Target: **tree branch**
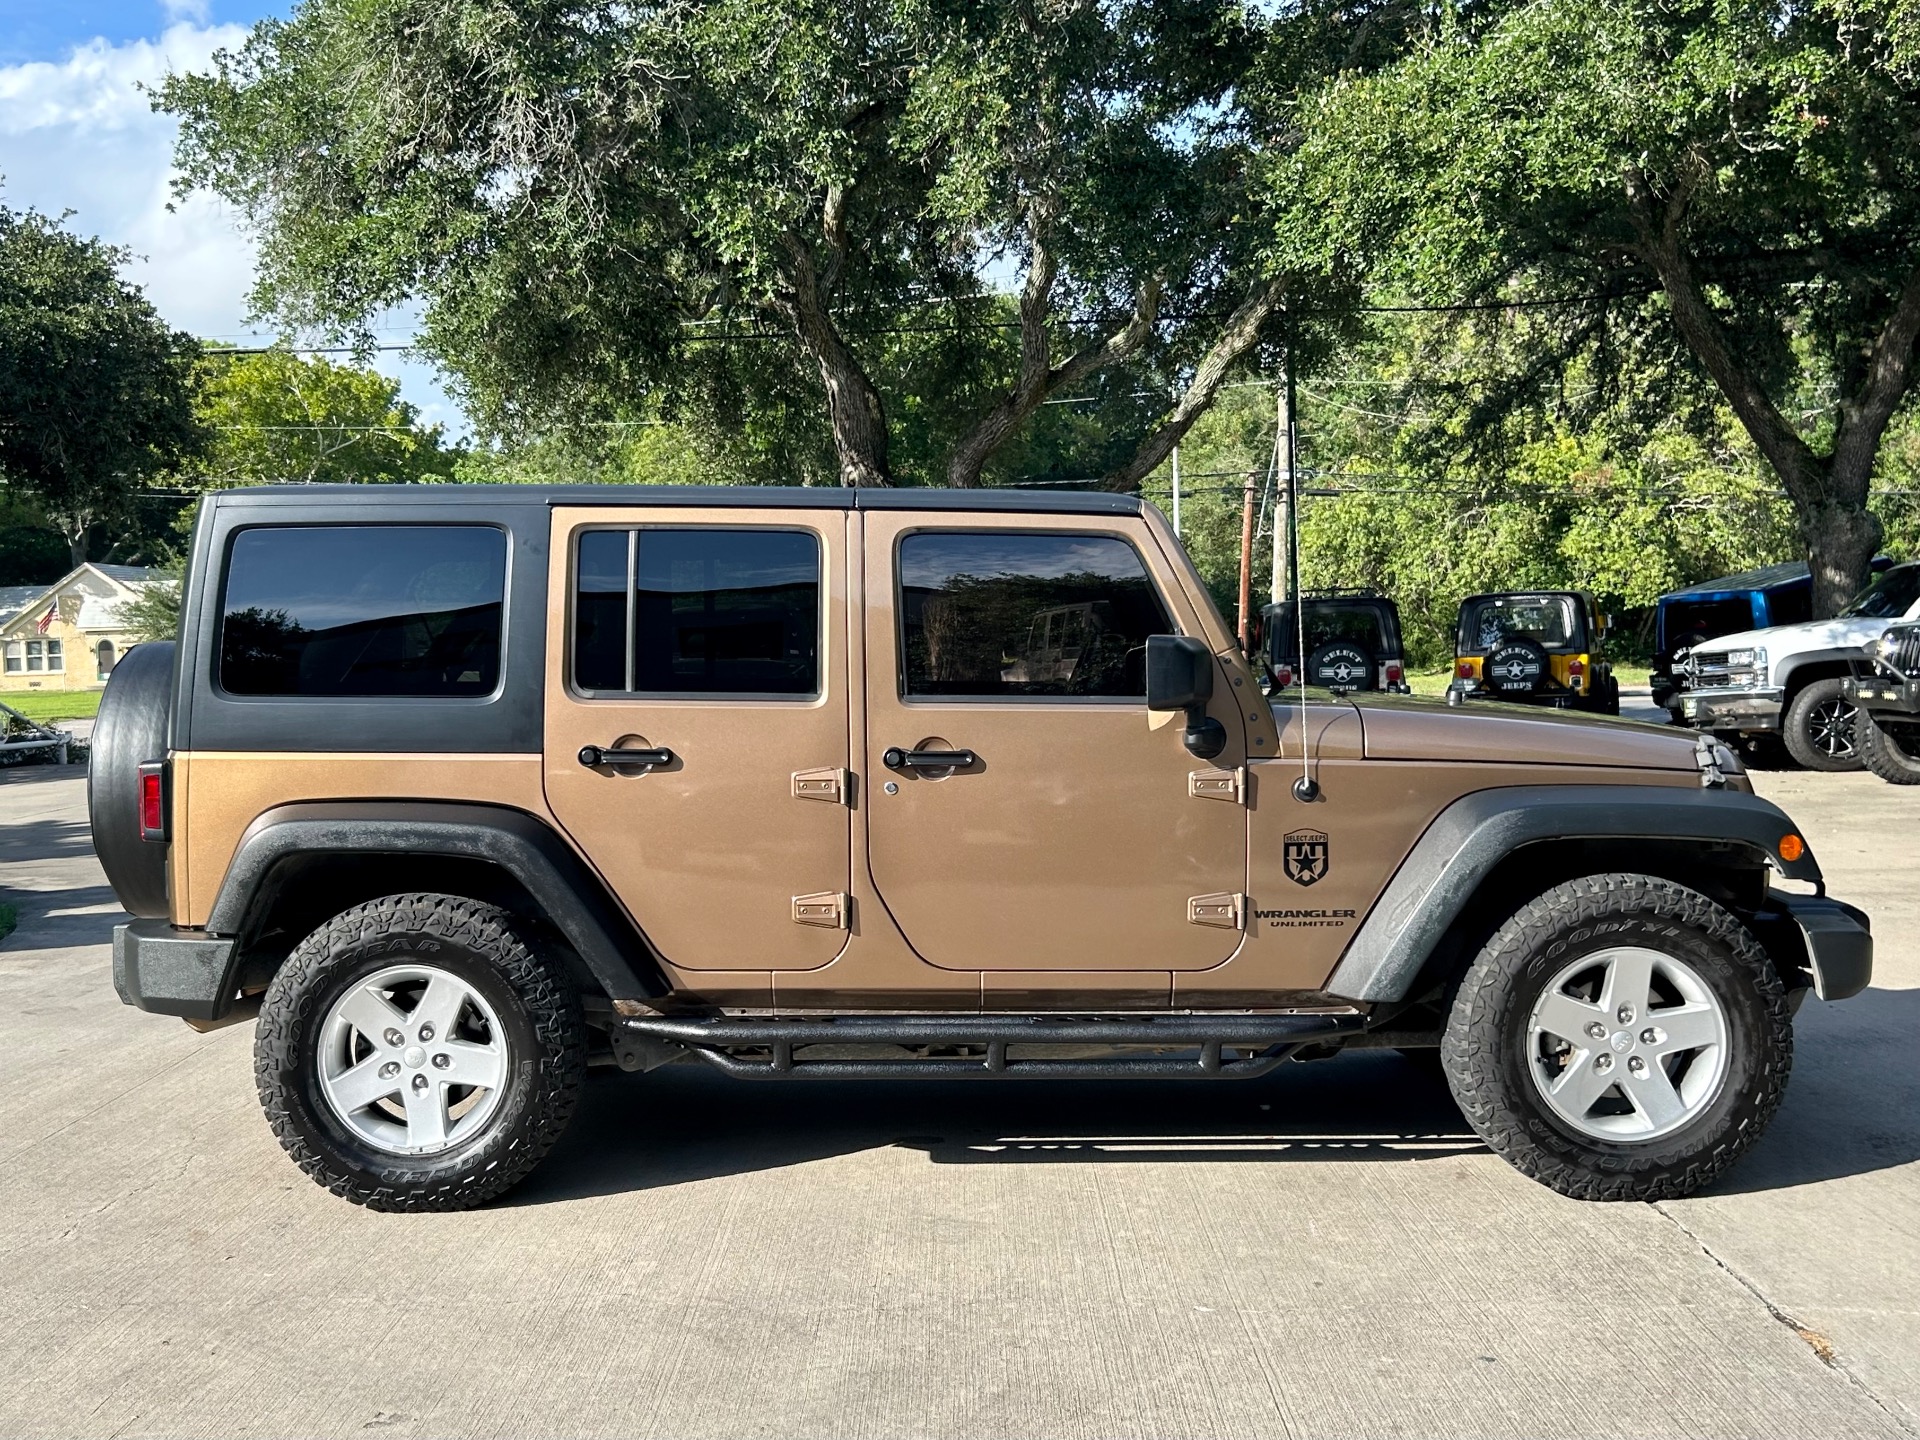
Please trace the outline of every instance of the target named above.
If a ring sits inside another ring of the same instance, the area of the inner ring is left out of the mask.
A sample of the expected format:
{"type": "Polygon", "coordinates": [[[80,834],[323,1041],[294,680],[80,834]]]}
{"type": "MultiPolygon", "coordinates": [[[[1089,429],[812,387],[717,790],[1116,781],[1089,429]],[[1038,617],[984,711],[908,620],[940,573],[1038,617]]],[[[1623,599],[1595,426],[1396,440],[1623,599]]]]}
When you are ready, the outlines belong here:
{"type": "Polygon", "coordinates": [[[1782,414],[1755,376],[1735,355],[1728,335],[1706,301],[1682,247],[1679,231],[1691,190],[1684,185],[1657,211],[1652,185],[1637,169],[1629,169],[1623,178],[1631,217],[1642,259],[1654,270],[1669,300],[1677,328],[1728,401],[1756,445],[1767,458],[1798,505],[1811,507],[1824,502],[1824,465],[1782,414]]]}
{"type": "Polygon", "coordinates": [[[1028,222],[1031,254],[1019,304],[1020,368],[1015,385],[998,400],[955,445],[947,465],[948,485],[957,488],[977,488],[986,460],[1055,392],[1134,356],[1151,336],[1163,290],[1163,281],[1156,275],[1141,285],[1126,325],[1075,353],[1057,366],[1051,364],[1050,318],[1052,288],[1059,266],[1049,240],[1058,202],[1051,196],[1037,199],[1029,206],[1028,222]]]}
{"type": "Polygon", "coordinates": [[[1830,463],[1831,486],[1836,500],[1862,507],[1866,504],[1869,480],[1886,425],[1910,388],[1916,339],[1920,339],[1920,269],[1916,269],[1906,280],[1893,311],[1876,340],[1868,362],[1866,377],[1856,397],[1841,404],[1841,417],[1830,463]]]}
{"type": "Polygon", "coordinates": [[[1235,362],[1255,343],[1268,319],[1282,306],[1286,293],[1286,281],[1277,279],[1270,281],[1243,300],[1226,322],[1218,338],[1201,361],[1170,415],[1142,444],[1128,463],[1102,479],[1102,487],[1109,490],[1132,491],[1162,463],[1216,396],[1235,362]]]}
{"type": "MultiPolygon", "coordinates": [[[[785,291],[772,297],[772,308],[792,327],[802,347],[816,363],[826,393],[841,482],[850,487],[890,485],[887,424],[882,399],[866,371],[834,323],[810,244],[799,234],[789,231],[781,241],[785,259],[780,269],[785,291]]],[[[834,209],[830,193],[828,212],[834,209]]],[[[840,251],[844,256],[844,230],[840,251]]],[[[834,268],[830,250],[829,271],[834,268]]]]}

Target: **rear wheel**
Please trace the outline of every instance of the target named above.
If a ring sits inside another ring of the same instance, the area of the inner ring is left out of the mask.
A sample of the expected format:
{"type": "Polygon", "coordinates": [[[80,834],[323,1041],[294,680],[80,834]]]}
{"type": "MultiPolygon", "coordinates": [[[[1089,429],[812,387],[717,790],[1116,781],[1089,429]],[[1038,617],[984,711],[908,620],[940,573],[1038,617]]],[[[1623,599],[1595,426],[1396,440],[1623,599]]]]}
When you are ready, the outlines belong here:
{"type": "Polygon", "coordinates": [[[1477,957],[1456,997],[1441,1050],[1450,1085],[1463,1113],[1490,1148],[1531,1177],[1572,1198],[1649,1200],[1684,1196],[1710,1182],[1738,1159],[1764,1129],[1780,1103],[1791,1064],[1792,1036],[1785,994],[1764,949],[1734,916],[1701,894],[1667,880],[1613,873],[1570,881],[1533,900],[1500,929],[1477,957]]]}
{"type": "Polygon", "coordinates": [[[1890,783],[1898,785],[1920,785],[1920,724],[1901,724],[1890,728],[1877,723],[1870,711],[1860,710],[1855,723],[1855,732],[1862,761],[1868,770],[1890,783]]]}
{"type": "Polygon", "coordinates": [[[1831,678],[1813,681],[1800,690],[1788,706],[1782,722],[1782,738],[1793,759],[1807,769],[1830,772],[1853,771],[1863,767],[1854,736],[1858,709],[1845,697],[1843,679],[1831,678]]]}
{"type": "Polygon", "coordinates": [[[263,1002],[255,1048],[256,1079],[268,1121],[290,1156],[313,1180],[354,1203],[391,1211],[454,1210],[477,1206],[517,1185],[557,1141],[571,1117],[585,1065],[585,1030],[577,995],[563,965],[530,944],[507,912],[465,898],[415,894],[388,897],[349,909],[303,941],[273,979],[263,1002]]]}

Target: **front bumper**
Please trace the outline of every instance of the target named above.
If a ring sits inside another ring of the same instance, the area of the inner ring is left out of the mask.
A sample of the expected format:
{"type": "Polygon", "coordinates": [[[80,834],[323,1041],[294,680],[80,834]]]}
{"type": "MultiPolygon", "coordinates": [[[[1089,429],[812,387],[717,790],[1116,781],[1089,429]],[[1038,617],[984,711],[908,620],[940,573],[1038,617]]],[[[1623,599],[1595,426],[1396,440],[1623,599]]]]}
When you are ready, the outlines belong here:
{"type": "Polygon", "coordinates": [[[1869,919],[1864,912],[1829,897],[1800,895],[1769,889],[1767,911],[1760,919],[1774,921],[1775,935],[1761,937],[1775,941],[1769,947],[1777,957],[1792,962],[1791,969],[1804,971],[1816,996],[1825,1001],[1836,1001],[1856,996],[1867,988],[1872,978],[1873,944],[1869,919]],[[1781,920],[1790,921],[1798,937],[1782,934],[1781,920]]]}
{"type": "Polygon", "coordinates": [[[1688,690],[1677,696],[1683,723],[1703,730],[1749,732],[1778,731],[1781,727],[1784,691],[1779,689],[1747,690],[1725,689],[1688,690]]]}
{"type": "Polygon", "coordinates": [[[123,1003],[154,1013],[205,1021],[221,1019],[234,1002],[234,940],[172,927],[166,920],[141,919],[116,927],[113,936],[113,980],[123,1003]]]}
{"type": "Polygon", "coordinates": [[[1878,674],[1866,677],[1856,676],[1846,682],[1845,693],[1847,698],[1857,705],[1872,712],[1920,716],[1920,680],[1903,681],[1890,676],[1878,674]]]}

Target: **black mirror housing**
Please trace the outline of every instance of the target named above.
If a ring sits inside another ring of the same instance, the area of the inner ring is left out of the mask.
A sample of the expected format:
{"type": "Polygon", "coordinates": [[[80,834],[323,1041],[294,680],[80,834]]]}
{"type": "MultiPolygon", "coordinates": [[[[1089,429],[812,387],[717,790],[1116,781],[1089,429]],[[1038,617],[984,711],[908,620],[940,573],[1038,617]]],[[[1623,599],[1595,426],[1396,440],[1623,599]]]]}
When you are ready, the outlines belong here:
{"type": "Polygon", "coordinates": [[[1211,698],[1214,678],[1213,657],[1204,642],[1196,637],[1172,635],[1148,636],[1146,647],[1146,701],[1148,709],[1158,711],[1189,710],[1211,698]]]}
{"type": "Polygon", "coordinates": [[[1149,636],[1146,648],[1146,685],[1148,710],[1160,711],[1185,710],[1187,723],[1182,739],[1188,751],[1200,759],[1212,759],[1225,749],[1227,738],[1224,726],[1204,713],[1214,687],[1214,658],[1204,641],[1194,637],[1170,635],[1149,636]]]}

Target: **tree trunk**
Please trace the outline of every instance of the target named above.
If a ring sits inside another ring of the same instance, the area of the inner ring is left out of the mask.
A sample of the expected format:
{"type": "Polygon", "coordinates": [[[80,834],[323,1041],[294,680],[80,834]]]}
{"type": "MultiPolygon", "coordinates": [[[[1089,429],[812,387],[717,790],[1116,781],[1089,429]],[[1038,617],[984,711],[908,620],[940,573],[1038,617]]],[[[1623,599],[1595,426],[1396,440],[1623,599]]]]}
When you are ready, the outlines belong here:
{"type": "Polygon", "coordinates": [[[61,526],[69,547],[70,570],[75,569],[86,563],[88,558],[90,521],[84,518],[69,521],[61,526]]]}
{"type": "Polygon", "coordinates": [[[845,192],[835,187],[826,196],[822,226],[828,249],[824,274],[816,265],[810,244],[796,233],[786,236],[787,264],[781,269],[786,292],[774,298],[774,306],[792,326],[802,346],[817,365],[826,394],[841,483],[850,487],[891,485],[887,422],[882,397],[835,324],[829,307],[846,257],[845,192]]]}
{"type": "Polygon", "coordinates": [[[1909,276],[1875,340],[1860,391],[1842,400],[1833,448],[1828,456],[1818,455],[1781,413],[1737,351],[1693,273],[1681,238],[1693,182],[1682,180],[1661,196],[1641,173],[1629,169],[1624,180],[1640,258],[1654,271],[1671,306],[1677,331],[1702,364],[1780,480],[1792,505],[1812,576],[1812,613],[1817,619],[1835,615],[1865,585],[1884,530],[1868,507],[1871,475],[1886,426],[1909,388],[1916,340],[1920,338],[1920,269],[1909,276]]]}

